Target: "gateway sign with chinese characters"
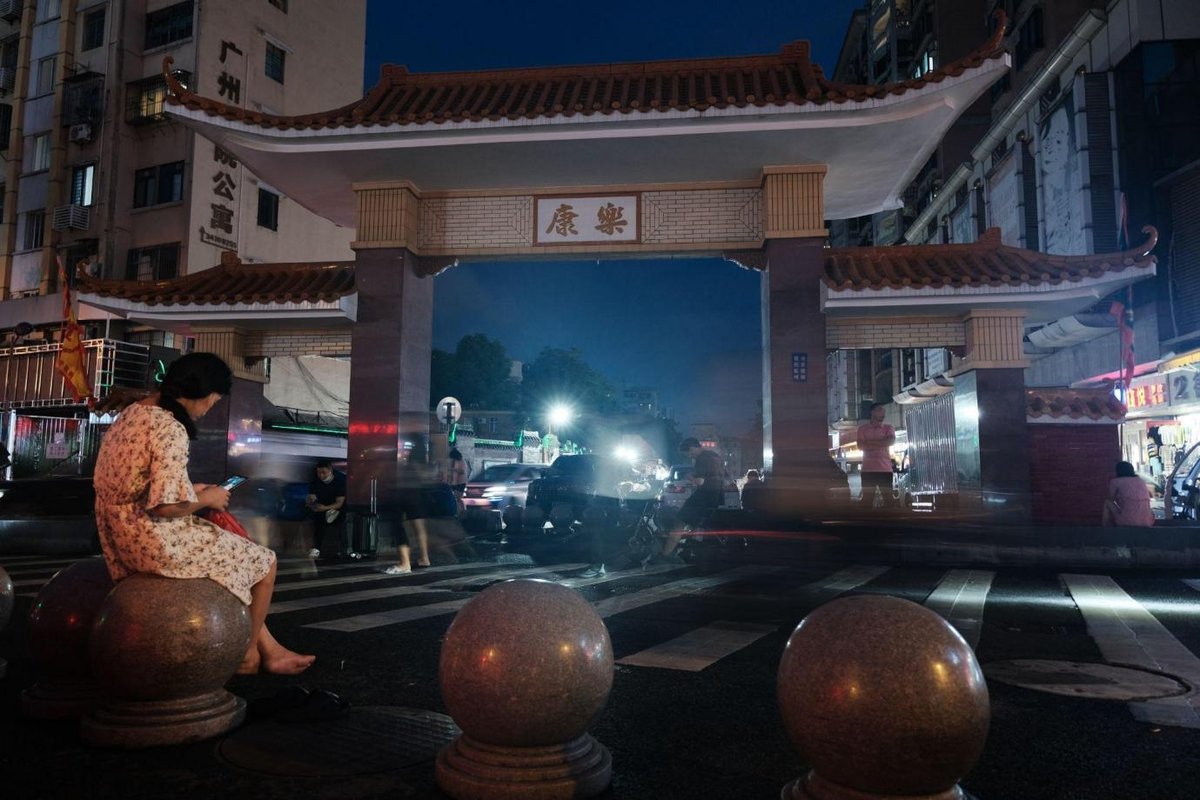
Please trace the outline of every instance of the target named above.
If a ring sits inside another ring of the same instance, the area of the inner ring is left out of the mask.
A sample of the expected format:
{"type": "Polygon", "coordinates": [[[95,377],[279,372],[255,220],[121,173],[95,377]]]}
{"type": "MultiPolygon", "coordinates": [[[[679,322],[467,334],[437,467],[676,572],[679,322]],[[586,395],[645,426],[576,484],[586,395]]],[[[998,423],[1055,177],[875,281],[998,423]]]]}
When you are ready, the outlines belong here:
{"type": "Polygon", "coordinates": [[[536,209],[535,244],[550,245],[607,242],[637,243],[639,239],[639,195],[631,194],[596,197],[539,197],[535,199],[536,209]]]}

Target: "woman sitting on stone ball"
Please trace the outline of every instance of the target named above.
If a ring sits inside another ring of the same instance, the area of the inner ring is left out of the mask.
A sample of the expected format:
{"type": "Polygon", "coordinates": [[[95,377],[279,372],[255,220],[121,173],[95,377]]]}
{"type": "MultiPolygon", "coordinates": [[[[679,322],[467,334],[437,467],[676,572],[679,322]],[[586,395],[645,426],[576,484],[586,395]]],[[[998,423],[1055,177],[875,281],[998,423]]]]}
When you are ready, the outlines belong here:
{"type": "Polygon", "coordinates": [[[274,552],[193,515],[204,508],[225,510],[230,493],[218,485],[192,484],[187,473],[189,441],[197,436],[195,424],[232,386],[232,371],[218,356],[208,353],[193,353],[181,357],[169,367],[158,392],[125,408],[104,437],[95,468],[96,518],[101,546],[111,576],[116,582],[134,573],[150,573],[172,578],[208,578],[227,589],[250,607],[251,643],[238,673],[299,674],[313,663],[315,656],[298,654],[282,646],[264,625],[275,582],[277,565],[274,552]]]}

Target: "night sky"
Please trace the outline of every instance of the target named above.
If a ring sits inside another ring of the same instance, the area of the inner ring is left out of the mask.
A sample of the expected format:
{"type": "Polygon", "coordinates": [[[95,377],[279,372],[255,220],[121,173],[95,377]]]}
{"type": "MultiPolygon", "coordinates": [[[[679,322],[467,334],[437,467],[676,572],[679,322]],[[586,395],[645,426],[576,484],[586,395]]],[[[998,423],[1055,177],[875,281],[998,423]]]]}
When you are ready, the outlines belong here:
{"type": "MultiPolygon", "coordinates": [[[[761,399],[760,276],[723,260],[705,259],[466,264],[450,270],[435,278],[434,346],[451,351],[462,336],[479,332],[502,342],[513,359],[531,361],[543,347],[580,348],[586,361],[618,386],[652,387],[686,432],[689,423],[717,423],[726,434],[748,431],[761,399]]],[[[409,0],[368,0],[365,88],[375,85],[382,63],[404,64],[413,72],[472,70],[774,53],[791,40],[810,39],[815,61],[831,74],[853,9],[865,5],[864,0],[751,0],[738,4],[705,0],[646,0],[636,3],[463,0],[436,4],[409,0]]]]}

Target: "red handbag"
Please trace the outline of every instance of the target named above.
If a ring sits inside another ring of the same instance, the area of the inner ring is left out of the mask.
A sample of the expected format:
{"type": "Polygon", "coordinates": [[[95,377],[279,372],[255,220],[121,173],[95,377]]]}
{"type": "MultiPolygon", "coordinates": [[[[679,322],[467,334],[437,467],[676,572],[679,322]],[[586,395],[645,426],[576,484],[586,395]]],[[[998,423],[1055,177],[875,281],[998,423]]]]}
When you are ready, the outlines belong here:
{"type": "Polygon", "coordinates": [[[219,527],[243,538],[249,539],[250,538],[247,532],[234,516],[230,512],[208,508],[199,513],[201,516],[219,527]]]}

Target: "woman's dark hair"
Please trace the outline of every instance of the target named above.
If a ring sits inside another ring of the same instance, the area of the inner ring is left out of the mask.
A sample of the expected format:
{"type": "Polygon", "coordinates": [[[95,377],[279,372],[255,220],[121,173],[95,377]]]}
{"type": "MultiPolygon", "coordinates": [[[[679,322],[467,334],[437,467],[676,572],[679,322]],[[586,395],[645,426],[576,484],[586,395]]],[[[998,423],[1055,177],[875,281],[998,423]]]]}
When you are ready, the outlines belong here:
{"type": "Polygon", "coordinates": [[[456,448],[452,448],[448,455],[450,459],[455,460],[463,460],[462,453],[456,448]]]}
{"type": "Polygon", "coordinates": [[[200,400],[215,392],[223,396],[228,395],[232,387],[232,372],[222,359],[214,354],[201,352],[184,355],[170,365],[160,386],[158,405],[167,410],[184,426],[190,439],[195,439],[198,434],[195,425],[178,399],[200,400]]]}
{"type": "Polygon", "coordinates": [[[1124,461],[1117,462],[1115,471],[1117,477],[1136,477],[1136,472],[1134,467],[1130,462],[1124,461]]]}

